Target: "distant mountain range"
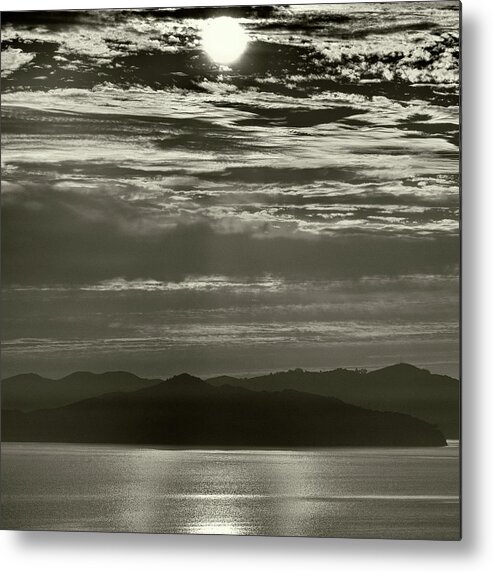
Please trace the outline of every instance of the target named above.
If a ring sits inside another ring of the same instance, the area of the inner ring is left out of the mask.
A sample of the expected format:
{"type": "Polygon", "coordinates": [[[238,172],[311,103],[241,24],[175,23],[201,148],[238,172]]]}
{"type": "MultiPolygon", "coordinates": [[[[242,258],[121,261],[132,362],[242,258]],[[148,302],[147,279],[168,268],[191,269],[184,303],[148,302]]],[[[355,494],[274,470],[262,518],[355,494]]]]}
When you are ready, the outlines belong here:
{"type": "Polygon", "coordinates": [[[229,385],[246,388],[256,391],[279,391],[291,389],[323,396],[330,396],[358,406],[383,411],[392,411],[411,415],[438,426],[449,439],[458,439],[460,434],[460,381],[447,376],[432,374],[428,370],[403,363],[372,371],[340,369],[330,371],[316,372],[305,371],[298,369],[250,378],[241,378],[222,376],[208,379],[207,382],[216,386],[229,385]]]}
{"type": "Polygon", "coordinates": [[[405,364],[399,364],[370,372],[341,369],[325,372],[309,372],[298,369],[253,378],[217,377],[206,381],[185,374],[166,380],[141,378],[127,372],[109,372],[101,374],[77,372],[58,380],[47,379],[34,374],[17,375],[2,381],[2,439],[7,440],[61,440],[89,442],[131,442],[200,445],[271,445],[390,444],[420,444],[443,440],[442,433],[449,438],[458,438],[460,385],[457,380],[405,364]]]}
{"type": "MultiPolygon", "coordinates": [[[[188,374],[182,374],[165,381],[135,379],[127,374],[81,374],[64,377],[66,385],[64,400],[80,394],[85,375],[92,383],[91,392],[98,379],[102,394],[53,408],[25,411],[10,409],[2,402],[2,441],[33,441],[150,444],[168,446],[272,447],[367,446],[441,446],[447,444],[440,430],[427,422],[400,413],[374,411],[345,403],[337,399],[287,389],[280,391],[254,391],[229,385],[216,387],[188,374]],[[118,375],[122,376],[123,391],[105,393],[107,387],[116,387],[118,375]],[[134,383],[141,383],[141,388],[133,391],[128,388],[134,383]]],[[[43,394],[44,383],[52,393],[51,380],[21,377],[21,387],[34,389],[43,399],[45,404],[49,401],[48,394],[43,394]]],[[[13,399],[15,393],[11,387],[16,378],[3,382],[9,389],[7,402],[13,399]]],[[[23,401],[18,393],[15,397],[19,405],[23,401]]]]}
{"type": "Polygon", "coordinates": [[[122,371],[117,371],[98,374],[83,371],[79,371],[57,380],[45,378],[33,373],[21,374],[2,380],[1,391],[1,403],[2,409],[9,409],[27,411],[59,407],[85,399],[113,392],[130,392],[160,383],[162,379],[144,379],[130,373],[122,371]]]}

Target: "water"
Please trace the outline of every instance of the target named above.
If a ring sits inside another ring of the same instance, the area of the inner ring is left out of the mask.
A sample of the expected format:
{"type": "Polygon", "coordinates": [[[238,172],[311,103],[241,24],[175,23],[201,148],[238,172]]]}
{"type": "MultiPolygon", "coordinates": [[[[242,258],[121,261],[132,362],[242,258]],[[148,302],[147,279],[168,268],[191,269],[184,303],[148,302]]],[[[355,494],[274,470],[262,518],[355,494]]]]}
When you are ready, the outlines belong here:
{"type": "Polygon", "coordinates": [[[366,448],[341,448],[310,450],[183,450],[103,445],[19,443],[2,443],[2,527],[11,529],[90,531],[125,531],[148,532],[388,538],[458,539],[459,533],[459,449],[456,442],[445,448],[374,449],[366,448]]]}

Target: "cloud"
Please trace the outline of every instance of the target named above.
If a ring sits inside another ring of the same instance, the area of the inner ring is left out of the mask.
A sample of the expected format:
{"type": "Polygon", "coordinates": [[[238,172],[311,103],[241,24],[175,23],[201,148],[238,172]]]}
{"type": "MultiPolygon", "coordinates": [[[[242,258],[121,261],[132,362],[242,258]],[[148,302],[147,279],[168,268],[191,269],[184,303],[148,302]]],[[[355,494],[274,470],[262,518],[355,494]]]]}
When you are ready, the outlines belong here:
{"type": "MultiPolygon", "coordinates": [[[[223,72],[211,63],[201,49],[200,35],[204,17],[218,10],[205,9],[171,12],[152,10],[113,11],[61,13],[51,18],[38,13],[27,15],[14,14],[8,17],[2,28],[4,45],[16,49],[36,45],[40,53],[45,52],[39,62],[40,67],[49,71],[44,87],[63,87],[71,84],[92,87],[103,79],[125,87],[140,84],[155,88],[175,86],[193,91],[205,89],[214,93],[214,82],[233,89],[255,86],[265,92],[288,93],[303,97],[321,90],[314,78],[325,81],[330,90],[330,82],[351,85],[350,91],[358,91],[365,81],[376,82],[384,92],[406,97],[405,85],[428,84],[458,86],[458,14],[454,3],[425,6],[417,5],[382,7],[375,3],[371,9],[348,6],[329,8],[323,6],[281,7],[271,10],[256,8],[238,10],[240,21],[247,29],[251,42],[244,56],[233,65],[234,74],[225,82],[223,72]],[[47,53],[47,47],[54,48],[51,54],[47,53]]],[[[33,76],[10,74],[6,89],[32,82],[33,76]]]]}
{"type": "Polygon", "coordinates": [[[430,272],[455,265],[458,229],[458,165],[454,145],[444,138],[456,127],[457,109],[428,105],[420,100],[406,106],[386,99],[323,93],[309,100],[304,110],[294,98],[246,93],[186,94],[179,90],[157,91],[148,88],[125,90],[104,84],[93,90],[67,89],[43,92],[20,92],[4,96],[4,222],[6,278],[12,283],[102,282],[119,276],[126,280],[149,279],[165,282],[203,274],[259,276],[266,272],[322,274],[334,277],[371,274],[375,273],[430,272]],[[366,129],[346,125],[349,111],[366,120],[366,129]],[[63,236],[67,257],[62,256],[56,234],[63,236]],[[304,129],[274,124],[304,121],[304,129]],[[290,248],[298,266],[291,270],[290,248]],[[332,122],[319,124],[324,113],[332,122]]]}
{"type": "Polygon", "coordinates": [[[284,276],[354,277],[374,274],[391,275],[406,273],[445,271],[458,263],[458,237],[448,235],[417,239],[395,236],[373,235],[366,232],[363,225],[359,232],[326,237],[316,236],[309,240],[295,236],[279,236],[248,231],[246,227],[240,232],[219,231],[206,222],[189,224],[169,224],[167,217],[147,206],[140,207],[108,196],[35,189],[10,192],[5,195],[2,207],[3,272],[5,284],[92,283],[120,276],[128,280],[140,278],[159,280],[182,280],[185,276],[205,274],[258,276],[267,272],[284,276]]]}
{"type": "Polygon", "coordinates": [[[146,89],[123,90],[104,84],[92,90],[67,89],[38,92],[20,92],[4,95],[5,130],[12,134],[4,150],[3,163],[19,163],[25,171],[29,162],[41,168],[43,161],[51,165],[63,161],[62,168],[80,171],[83,162],[90,164],[87,171],[101,173],[108,163],[107,175],[129,173],[154,172],[198,175],[204,180],[224,180],[263,183],[275,182],[327,180],[362,182],[385,180],[391,182],[407,177],[422,177],[457,172],[457,145],[453,143],[458,131],[457,107],[443,108],[419,101],[404,105],[382,98],[362,98],[346,97],[342,94],[321,94],[302,109],[294,98],[259,95],[252,92],[209,94],[186,94],[179,90],[158,91],[146,89]],[[356,117],[365,128],[350,122],[356,117]],[[58,138],[40,137],[56,133],[58,138]]]}
{"type": "Polygon", "coordinates": [[[35,58],[35,54],[31,53],[26,53],[21,50],[22,49],[10,47],[2,51],[1,64],[1,73],[2,77],[8,77],[15,71],[29,63],[35,58]]]}
{"type": "Polygon", "coordinates": [[[338,343],[363,341],[374,342],[383,337],[387,340],[398,338],[402,343],[419,333],[422,341],[431,340],[438,337],[456,341],[458,333],[458,324],[454,323],[433,322],[414,324],[387,323],[371,322],[365,324],[352,322],[334,322],[323,322],[288,323],[278,322],[260,323],[190,324],[186,327],[168,325],[160,327],[155,325],[147,327],[147,335],[136,337],[61,340],[44,338],[40,339],[32,338],[11,340],[4,342],[4,351],[8,354],[12,352],[21,353],[35,353],[92,352],[112,354],[116,351],[125,352],[157,352],[171,348],[206,347],[210,345],[236,347],[245,345],[256,347],[280,343],[288,345],[318,344],[327,346],[338,343]]]}
{"type": "Polygon", "coordinates": [[[267,275],[247,281],[236,279],[233,277],[221,276],[203,276],[187,277],[183,280],[178,282],[164,282],[156,280],[143,280],[139,279],[133,280],[127,280],[123,278],[118,278],[106,280],[98,284],[83,286],[81,291],[122,292],[142,291],[147,292],[174,292],[178,291],[193,292],[213,292],[218,291],[222,293],[229,291],[234,293],[253,292],[274,292],[283,287],[283,281],[268,275],[267,275]]]}
{"type": "Polygon", "coordinates": [[[286,279],[281,276],[265,275],[254,278],[211,275],[187,277],[177,282],[115,278],[82,287],[78,285],[53,285],[4,288],[3,338],[6,343],[3,358],[5,372],[11,368],[66,373],[75,368],[104,369],[118,366],[159,375],[193,369],[198,373],[248,372],[258,367],[281,369],[291,366],[321,367],[354,364],[355,357],[368,361],[360,363],[386,363],[391,358],[373,357],[375,353],[400,352],[407,358],[426,355],[428,360],[452,360],[458,341],[458,277],[454,275],[421,275],[369,276],[358,279],[286,279]]]}
{"type": "Polygon", "coordinates": [[[453,361],[458,354],[458,323],[425,321],[416,323],[368,320],[364,322],[346,321],[305,321],[235,322],[230,319],[226,322],[217,323],[194,321],[182,324],[153,324],[149,322],[140,330],[130,328],[127,335],[122,335],[126,327],[111,321],[115,331],[106,333],[104,323],[97,321],[101,326],[98,337],[83,337],[87,324],[81,321],[76,337],[62,337],[67,330],[63,327],[52,337],[34,337],[11,339],[3,342],[3,373],[14,370],[29,371],[34,366],[38,372],[50,371],[58,375],[69,373],[76,367],[103,372],[118,367],[163,377],[183,371],[191,371],[196,374],[251,373],[255,371],[273,371],[296,367],[323,369],[340,365],[383,365],[400,352],[406,360],[453,361]]]}

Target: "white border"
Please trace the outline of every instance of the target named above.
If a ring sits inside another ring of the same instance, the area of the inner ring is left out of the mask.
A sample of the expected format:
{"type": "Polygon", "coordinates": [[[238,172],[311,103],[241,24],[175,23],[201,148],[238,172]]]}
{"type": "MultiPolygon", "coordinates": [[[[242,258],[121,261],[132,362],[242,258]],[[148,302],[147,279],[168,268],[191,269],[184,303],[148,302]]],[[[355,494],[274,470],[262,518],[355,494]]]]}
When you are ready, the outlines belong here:
{"type": "MultiPolygon", "coordinates": [[[[492,303],[493,249],[492,229],[493,195],[491,168],[493,164],[492,86],[493,58],[492,2],[484,0],[464,0],[463,7],[463,381],[463,476],[463,542],[310,539],[118,534],[0,532],[0,561],[4,570],[42,572],[86,572],[94,570],[145,571],[155,570],[213,572],[237,572],[259,570],[305,571],[332,570],[342,571],[415,572],[416,568],[438,572],[463,572],[489,570],[493,561],[493,497],[492,424],[493,414],[492,341],[493,307],[492,303]]],[[[1,10],[148,7],[195,5],[252,4],[247,1],[202,0],[195,2],[177,0],[156,2],[151,0],[78,0],[73,2],[50,0],[2,0],[1,10]]],[[[257,0],[255,4],[288,3],[257,0]]]]}

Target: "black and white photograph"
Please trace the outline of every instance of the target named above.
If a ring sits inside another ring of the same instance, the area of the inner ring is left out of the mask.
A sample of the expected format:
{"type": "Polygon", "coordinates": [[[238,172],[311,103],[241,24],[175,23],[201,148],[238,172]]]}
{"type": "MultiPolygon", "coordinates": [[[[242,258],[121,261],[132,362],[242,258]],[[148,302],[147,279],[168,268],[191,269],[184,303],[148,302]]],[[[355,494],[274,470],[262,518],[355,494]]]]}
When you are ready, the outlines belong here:
{"type": "Polygon", "coordinates": [[[1,267],[2,273],[1,528],[6,530],[145,533],[456,541],[461,539],[461,257],[460,78],[461,5],[457,0],[408,2],[115,8],[1,11],[1,267]]]}

